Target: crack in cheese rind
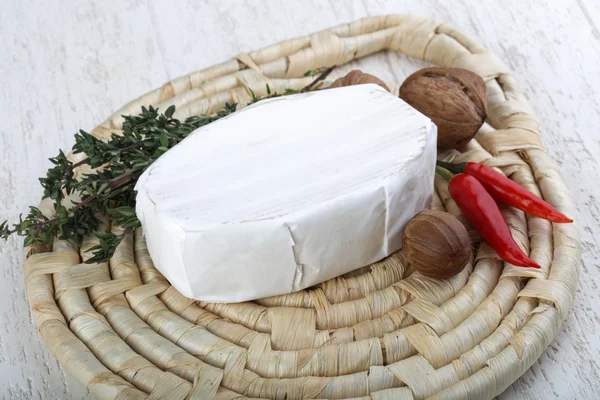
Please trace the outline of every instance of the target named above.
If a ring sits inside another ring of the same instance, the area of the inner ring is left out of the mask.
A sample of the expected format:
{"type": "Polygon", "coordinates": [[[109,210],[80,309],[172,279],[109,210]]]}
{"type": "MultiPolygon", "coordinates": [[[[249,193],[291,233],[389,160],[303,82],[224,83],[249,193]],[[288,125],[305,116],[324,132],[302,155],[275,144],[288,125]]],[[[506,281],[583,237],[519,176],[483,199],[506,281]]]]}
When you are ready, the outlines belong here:
{"type": "Polygon", "coordinates": [[[174,286],[186,296],[205,301],[242,301],[299,290],[377,261],[400,248],[402,230],[410,218],[428,205],[432,194],[436,152],[436,129],[433,123],[401,100],[375,85],[360,85],[261,101],[245,109],[197,130],[151,165],[138,181],[137,213],[147,238],[149,251],[156,266],[174,286]]]}

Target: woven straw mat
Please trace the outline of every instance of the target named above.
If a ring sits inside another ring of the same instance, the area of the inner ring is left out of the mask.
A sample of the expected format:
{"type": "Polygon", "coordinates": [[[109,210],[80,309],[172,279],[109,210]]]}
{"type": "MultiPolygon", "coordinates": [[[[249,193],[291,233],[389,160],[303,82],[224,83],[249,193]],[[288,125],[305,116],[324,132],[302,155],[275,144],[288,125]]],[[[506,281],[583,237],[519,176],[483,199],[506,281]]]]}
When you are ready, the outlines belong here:
{"type": "MultiPolygon", "coordinates": [[[[141,231],[125,239],[109,263],[85,264],[85,250],[96,243],[91,237],[79,249],[69,241],[55,240],[52,246],[31,248],[25,267],[28,298],[39,332],[60,363],[96,397],[104,399],[378,399],[488,399],[502,392],[532,365],[553,340],[573,301],[580,261],[580,247],[576,224],[554,224],[506,207],[502,211],[518,244],[542,266],[541,270],[518,268],[503,262],[489,247],[481,244],[474,259],[462,273],[448,280],[433,280],[417,273],[398,255],[307,290],[240,304],[210,304],[185,298],[153,267],[141,231]]],[[[496,168],[572,217],[577,214],[557,167],[544,150],[535,117],[506,67],[492,53],[450,26],[402,14],[363,19],[304,37],[288,40],[174,80],[123,107],[92,133],[103,140],[121,129],[123,114],[137,113],[142,105],[154,105],[163,110],[175,103],[177,118],[217,112],[227,101],[244,105],[250,101],[249,87],[258,95],[265,95],[266,83],[275,91],[303,88],[315,78],[303,76],[307,70],[343,64],[379,51],[394,50],[440,65],[467,68],[481,75],[487,83],[489,110],[488,120],[464,152],[448,151],[438,156],[448,161],[478,161],[496,168]]],[[[443,180],[436,180],[432,209],[446,210],[462,219],[443,180]]],[[[389,84],[397,95],[399,84],[389,84]]],[[[329,86],[334,78],[326,79],[323,86],[329,86]]]]}

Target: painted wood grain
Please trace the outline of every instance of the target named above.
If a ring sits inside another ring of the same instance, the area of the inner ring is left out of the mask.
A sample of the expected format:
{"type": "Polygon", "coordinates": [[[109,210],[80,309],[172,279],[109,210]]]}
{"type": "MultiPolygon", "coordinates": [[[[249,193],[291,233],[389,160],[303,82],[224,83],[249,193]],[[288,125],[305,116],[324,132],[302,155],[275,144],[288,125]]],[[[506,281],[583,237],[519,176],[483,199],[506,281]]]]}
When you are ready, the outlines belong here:
{"type": "MultiPolygon", "coordinates": [[[[536,364],[498,398],[503,399],[595,399],[600,392],[600,335],[600,261],[600,250],[595,238],[600,236],[600,167],[597,158],[600,153],[600,80],[600,6],[594,0],[510,1],[363,0],[350,1],[291,0],[253,1],[220,0],[202,1],[108,1],[92,3],[67,0],[58,3],[26,0],[19,2],[3,1],[0,16],[0,41],[4,50],[0,63],[0,118],[0,218],[17,216],[29,204],[36,204],[42,192],[36,180],[49,165],[47,158],[56,154],[58,148],[69,149],[77,128],[90,129],[127,101],[175,77],[220,62],[236,54],[369,15],[407,13],[445,21],[467,32],[492,50],[510,67],[540,119],[544,143],[559,164],[579,209],[578,221],[584,247],[582,277],[574,307],[559,335],[536,364]]],[[[1,279],[0,284],[0,396],[12,399],[89,399],[86,391],[62,370],[36,334],[25,298],[22,268],[24,257],[19,238],[0,244],[1,279]]],[[[379,55],[360,62],[362,68],[387,80],[401,80],[424,63],[393,53],[379,55]]]]}

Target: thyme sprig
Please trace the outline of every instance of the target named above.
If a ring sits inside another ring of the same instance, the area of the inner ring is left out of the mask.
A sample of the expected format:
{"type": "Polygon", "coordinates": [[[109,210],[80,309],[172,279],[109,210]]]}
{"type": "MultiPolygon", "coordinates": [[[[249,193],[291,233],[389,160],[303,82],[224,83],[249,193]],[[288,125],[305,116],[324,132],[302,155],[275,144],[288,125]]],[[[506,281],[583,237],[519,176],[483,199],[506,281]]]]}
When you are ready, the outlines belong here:
{"type": "Polygon", "coordinates": [[[191,117],[182,122],[174,118],[175,107],[171,106],[163,114],[153,107],[142,107],[140,115],[124,116],[122,135],[112,134],[110,140],[103,141],[81,129],[75,136],[75,144],[72,150],[74,154],[84,153],[86,158],[76,163],[71,162],[62,150],[50,160],[53,165],[40,181],[44,190],[43,197],[52,199],[55,217],[47,218],[38,207],[31,207],[27,217],[19,217],[19,221],[10,228],[7,220],[0,225],[0,237],[6,238],[15,233],[24,237],[24,245],[47,244],[55,237],[65,240],[72,240],[80,246],[85,234],[92,233],[99,239],[99,244],[91,249],[94,255],[85,262],[91,263],[105,261],[111,257],[123,236],[139,227],[140,223],[135,214],[135,196],[133,188],[137,180],[144,170],[169,149],[181,141],[196,129],[235,112],[236,104],[228,104],[215,115],[191,117]],[[115,224],[123,228],[123,233],[118,235],[112,232],[103,230],[102,215],[109,215],[115,224]],[[88,165],[93,171],[83,174],[76,179],[76,168],[88,165]]]}

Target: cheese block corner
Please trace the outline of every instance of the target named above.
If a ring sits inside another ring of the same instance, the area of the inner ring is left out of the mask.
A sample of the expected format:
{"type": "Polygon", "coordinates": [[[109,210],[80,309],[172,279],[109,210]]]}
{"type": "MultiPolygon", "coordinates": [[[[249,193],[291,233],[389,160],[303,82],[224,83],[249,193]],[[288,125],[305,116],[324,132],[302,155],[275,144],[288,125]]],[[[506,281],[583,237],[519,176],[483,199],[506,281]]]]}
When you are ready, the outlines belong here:
{"type": "Polygon", "coordinates": [[[404,226],[412,216],[430,204],[435,168],[437,131],[432,122],[400,99],[376,85],[369,84],[331,89],[264,100],[197,130],[154,162],[137,181],[136,213],[141,222],[151,257],[157,269],[185,296],[209,302],[238,302],[300,290],[380,260],[400,248],[404,226]]]}

